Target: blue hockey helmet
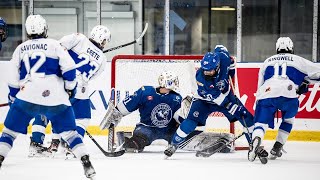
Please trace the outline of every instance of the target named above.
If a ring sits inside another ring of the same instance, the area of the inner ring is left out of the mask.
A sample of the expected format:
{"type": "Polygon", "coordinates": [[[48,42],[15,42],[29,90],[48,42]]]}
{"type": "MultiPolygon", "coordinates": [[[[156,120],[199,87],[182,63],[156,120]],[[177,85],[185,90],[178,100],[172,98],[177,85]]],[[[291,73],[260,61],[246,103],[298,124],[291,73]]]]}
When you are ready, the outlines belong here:
{"type": "Polygon", "coordinates": [[[7,25],[5,21],[1,16],[0,19],[0,29],[2,29],[2,31],[0,31],[0,39],[3,43],[6,39],[8,34],[8,29],[7,25]]]}
{"type": "Polygon", "coordinates": [[[217,71],[219,69],[220,65],[220,57],[216,54],[211,52],[207,52],[204,56],[202,60],[201,61],[201,69],[203,69],[205,71],[209,71],[213,70],[217,71]]]}

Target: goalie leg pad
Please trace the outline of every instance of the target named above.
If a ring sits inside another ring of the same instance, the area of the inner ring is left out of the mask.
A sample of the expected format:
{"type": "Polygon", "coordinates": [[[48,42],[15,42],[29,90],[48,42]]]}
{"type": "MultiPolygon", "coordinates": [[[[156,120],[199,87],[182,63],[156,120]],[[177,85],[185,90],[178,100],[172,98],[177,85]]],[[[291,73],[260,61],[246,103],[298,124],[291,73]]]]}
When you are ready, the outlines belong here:
{"type": "Polygon", "coordinates": [[[130,138],[125,137],[125,142],[123,146],[126,150],[126,151],[131,152],[142,152],[145,146],[147,146],[151,144],[151,143],[146,135],[138,133],[136,134],[132,134],[134,135],[130,138]]]}

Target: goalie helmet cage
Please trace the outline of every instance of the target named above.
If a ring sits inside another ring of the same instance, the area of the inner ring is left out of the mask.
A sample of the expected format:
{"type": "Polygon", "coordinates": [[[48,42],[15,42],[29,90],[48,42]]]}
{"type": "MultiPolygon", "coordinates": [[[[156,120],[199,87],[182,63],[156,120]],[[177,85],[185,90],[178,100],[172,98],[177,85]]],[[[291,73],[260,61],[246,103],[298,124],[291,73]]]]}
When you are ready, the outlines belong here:
{"type": "MultiPolygon", "coordinates": [[[[201,55],[118,55],[113,57],[111,64],[111,89],[114,89],[116,93],[112,93],[114,99],[116,103],[128,96],[138,89],[143,86],[158,86],[158,78],[161,73],[169,70],[175,73],[179,79],[179,87],[181,96],[184,97],[189,94],[196,92],[197,85],[196,84],[195,77],[196,69],[200,67],[200,60],[204,57],[201,55]]],[[[116,131],[133,131],[135,125],[139,120],[139,113],[136,111],[124,117],[116,129],[116,131]]],[[[235,123],[228,123],[224,129],[224,132],[229,132],[233,134],[237,133],[242,134],[242,128],[236,129],[235,123]]],[[[248,147],[242,147],[236,146],[235,149],[240,150],[248,149],[248,147]]],[[[221,131],[221,128],[217,129],[221,131]]],[[[113,145],[114,143],[114,137],[113,139],[113,145]]]]}

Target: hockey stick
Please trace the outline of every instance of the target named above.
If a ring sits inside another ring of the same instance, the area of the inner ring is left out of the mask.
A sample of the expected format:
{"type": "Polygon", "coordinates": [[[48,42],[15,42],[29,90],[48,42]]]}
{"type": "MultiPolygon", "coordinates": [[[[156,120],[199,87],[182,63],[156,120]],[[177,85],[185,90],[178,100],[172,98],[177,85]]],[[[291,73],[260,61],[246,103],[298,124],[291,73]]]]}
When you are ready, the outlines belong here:
{"type": "Polygon", "coordinates": [[[3,103],[5,104],[0,104],[0,107],[4,107],[9,105],[9,103],[3,103]]]}
{"type": "MultiPolygon", "coordinates": [[[[252,138],[250,133],[248,132],[250,132],[248,127],[246,123],[244,118],[243,117],[242,115],[241,117],[242,119],[248,134],[251,142],[252,140],[252,138]]],[[[234,93],[235,93],[235,88],[232,82],[232,79],[230,75],[229,78],[229,79],[231,87],[234,93]]],[[[239,105],[238,100],[240,101],[240,95],[239,93],[237,100],[237,104],[239,105]]],[[[237,96],[236,94],[235,96],[237,96]]]]}
{"type": "Polygon", "coordinates": [[[144,28],[144,29],[139,37],[133,41],[130,42],[125,44],[114,47],[103,51],[103,53],[109,52],[112,51],[128,46],[139,42],[146,32],[148,28],[148,24],[147,22],[144,28]]]}
{"type": "Polygon", "coordinates": [[[243,133],[239,135],[227,143],[219,142],[221,141],[216,141],[215,143],[200,151],[197,151],[196,153],[196,157],[209,157],[214,154],[220,151],[225,148],[232,143],[244,135],[245,134],[243,131],[243,133]],[[220,144],[223,143],[221,146],[215,149],[215,145],[216,146],[220,144]]]}
{"type": "Polygon", "coordinates": [[[93,137],[87,130],[86,132],[89,137],[100,150],[105,156],[110,157],[117,157],[122,156],[125,152],[125,150],[115,151],[109,152],[105,151],[93,137]]]}

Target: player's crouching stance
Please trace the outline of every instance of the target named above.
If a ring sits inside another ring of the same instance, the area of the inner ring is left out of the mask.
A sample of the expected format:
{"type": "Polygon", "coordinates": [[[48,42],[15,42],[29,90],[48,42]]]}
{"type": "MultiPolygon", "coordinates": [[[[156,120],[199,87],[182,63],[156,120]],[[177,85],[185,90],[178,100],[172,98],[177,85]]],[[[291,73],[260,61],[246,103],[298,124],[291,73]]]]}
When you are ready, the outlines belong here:
{"type": "Polygon", "coordinates": [[[143,151],[144,147],[149,146],[154,141],[158,139],[163,139],[169,142],[173,133],[174,133],[181,119],[178,114],[179,107],[180,109],[182,97],[178,92],[179,84],[178,78],[172,71],[165,71],[158,77],[159,87],[144,86],[139,89],[132,95],[126,98],[115,107],[109,104],[110,107],[106,117],[100,124],[100,128],[103,129],[109,128],[111,124],[117,125],[120,121],[122,117],[127,115],[138,109],[140,113],[140,121],[136,126],[132,137],[128,138],[126,136],[123,146],[127,152],[139,152],[143,151]]]}
{"type": "MultiPolygon", "coordinates": [[[[230,61],[226,61],[227,59],[221,60],[219,52],[211,53],[211,52],[206,53],[201,61],[201,68],[196,73],[196,79],[198,87],[196,94],[192,101],[190,109],[186,118],[181,124],[173,136],[171,142],[168,147],[164,152],[167,157],[171,157],[175,152],[179,146],[191,132],[193,132],[198,125],[205,125],[208,117],[211,113],[216,111],[221,112],[227,117],[230,122],[233,122],[237,120],[245,127],[248,139],[250,143],[249,134],[250,129],[253,129],[253,117],[242,104],[234,95],[230,90],[228,82],[230,61]],[[221,88],[221,82],[225,82],[224,88],[221,88]]],[[[210,152],[197,152],[197,154],[202,154],[207,157],[216,152],[213,150],[210,152]]],[[[231,140],[220,143],[220,145],[225,144],[230,142],[231,140]]]]}
{"type": "Polygon", "coordinates": [[[264,165],[268,162],[268,153],[260,146],[264,137],[267,127],[274,128],[274,117],[276,112],[280,110],[282,114],[282,120],[275,143],[270,152],[270,159],[275,159],[282,156],[282,149],[284,144],[285,144],[292,129],[296,114],[297,114],[299,105],[298,94],[302,94],[308,91],[306,80],[308,79],[318,81],[320,80],[320,68],[310,61],[293,54],[293,41],[288,37],[280,37],[276,43],[276,48],[277,54],[266,59],[259,72],[258,87],[256,98],[257,100],[255,114],[255,126],[253,134],[253,140],[252,145],[248,153],[248,161],[254,161],[257,156],[264,165]]]}
{"type": "Polygon", "coordinates": [[[87,178],[93,178],[96,173],[89,159],[89,156],[79,135],[75,130],[76,129],[74,113],[68,97],[73,97],[76,85],[75,76],[75,64],[68,54],[66,50],[60,45],[58,41],[51,39],[47,39],[47,25],[45,19],[39,15],[29,15],[25,24],[27,33],[29,40],[19,45],[14,52],[12,58],[11,62],[15,68],[15,75],[9,85],[9,99],[12,104],[4,122],[4,127],[3,132],[0,138],[0,167],[12,147],[14,141],[19,133],[26,134],[28,125],[31,119],[41,113],[50,119],[53,127],[69,145],[75,155],[81,159],[85,174],[87,178]]]}

